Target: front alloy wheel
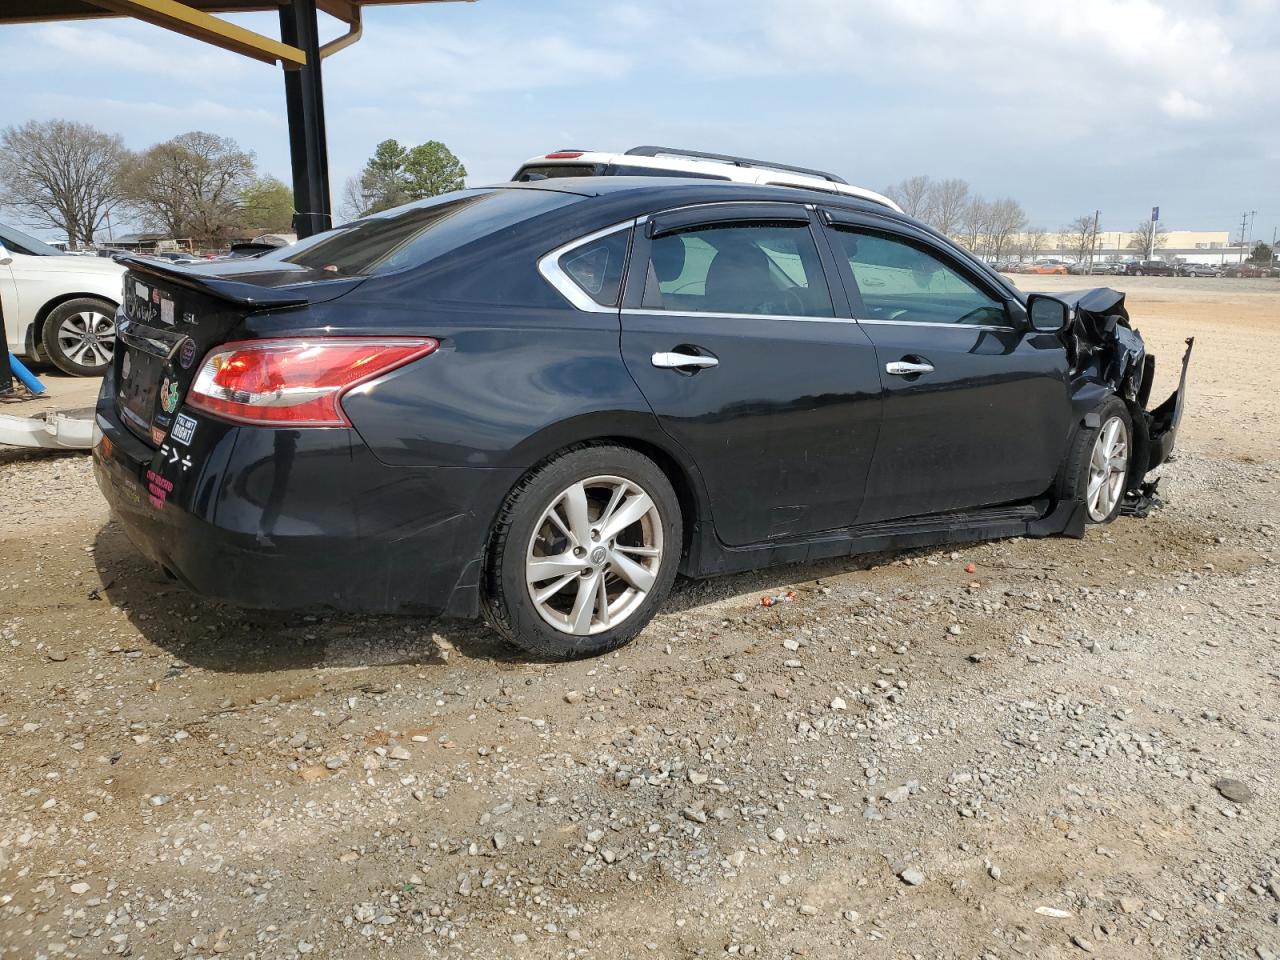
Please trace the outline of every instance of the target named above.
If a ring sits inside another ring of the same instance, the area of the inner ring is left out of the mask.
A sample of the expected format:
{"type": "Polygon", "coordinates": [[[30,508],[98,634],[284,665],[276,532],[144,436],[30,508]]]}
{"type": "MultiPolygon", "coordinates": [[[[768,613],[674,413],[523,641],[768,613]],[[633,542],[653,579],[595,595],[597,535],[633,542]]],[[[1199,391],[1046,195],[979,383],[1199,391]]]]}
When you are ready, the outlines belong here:
{"type": "Polygon", "coordinates": [[[663,556],[663,535],[661,518],[652,497],[638,484],[618,476],[598,476],[574,483],[561,492],[544,512],[529,541],[525,567],[529,595],[542,619],[558,631],[579,636],[599,633],[620,625],[641,605],[654,584],[663,556]]]}
{"type": "Polygon", "coordinates": [[[1090,519],[1096,523],[1105,522],[1113,515],[1123,495],[1129,466],[1128,428],[1119,416],[1113,416],[1101,426],[1091,453],[1086,501],[1090,519]]]}
{"type": "Polygon", "coordinates": [[[100,376],[105,373],[113,358],[116,339],[114,309],[110,303],[93,298],[78,298],[59,305],[51,311],[44,324],[42,334],[43,344],[50,360],[65,373],[78,376],[100,376]]]}

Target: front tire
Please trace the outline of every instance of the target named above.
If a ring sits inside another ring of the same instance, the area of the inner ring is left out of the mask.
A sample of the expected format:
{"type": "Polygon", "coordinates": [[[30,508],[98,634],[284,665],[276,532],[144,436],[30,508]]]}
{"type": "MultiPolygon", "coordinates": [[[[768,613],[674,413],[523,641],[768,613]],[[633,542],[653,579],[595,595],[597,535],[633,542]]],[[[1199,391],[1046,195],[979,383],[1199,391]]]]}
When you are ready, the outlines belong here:
{"type": "Polygon", "coordinates": [[[555,458],[525,477],[506,499],[490,540],[484,601],[488,622],[511,643],[540,658],[562,660],[597,655],[623,646],[640,632],[665,601],[675,577],[682,548],[682,519],[678,500],[667,477],[652,460],[629,448],[614,446],[579,447],[555,458]]]}
{"type": "Polygon", "coordinates": [[[55,307],[46,318],[42,329],[41,340],[51,362],[64,372],[76,376],[103,376],[110,365],[114,354],[116,334],[114,315],[116,310],[109,302],[95,298],[86,297],[70,300],[55,307]]]}
{"type": "Polygon", "coordinates": [[[1117,397],[1111,396],[1094,410],[1100,420],[1097,428],[1082,427],[1077,433],[1059,479],[1058,499],[1083,502],[1089,523],[1099,525],[1109,523],[1118,515],[1126,490],[1133,446],[1131,417],[1125,404],[1117,397]]]}

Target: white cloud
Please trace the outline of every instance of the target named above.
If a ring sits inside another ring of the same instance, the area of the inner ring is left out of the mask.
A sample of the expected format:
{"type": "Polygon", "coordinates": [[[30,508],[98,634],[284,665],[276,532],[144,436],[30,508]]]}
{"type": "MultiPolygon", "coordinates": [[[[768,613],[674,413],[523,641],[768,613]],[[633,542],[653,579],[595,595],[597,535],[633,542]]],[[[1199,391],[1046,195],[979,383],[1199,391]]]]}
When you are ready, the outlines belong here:
{"type": "Polygon", "coordinates": [[[1161,109],[1171,117],[1192,119],[1205,116],[1208,112],[1204,104],[1192,97],[1188,96],[1181,91],[1176,89],[1169,92],[1160,102],[1161,109]]]}

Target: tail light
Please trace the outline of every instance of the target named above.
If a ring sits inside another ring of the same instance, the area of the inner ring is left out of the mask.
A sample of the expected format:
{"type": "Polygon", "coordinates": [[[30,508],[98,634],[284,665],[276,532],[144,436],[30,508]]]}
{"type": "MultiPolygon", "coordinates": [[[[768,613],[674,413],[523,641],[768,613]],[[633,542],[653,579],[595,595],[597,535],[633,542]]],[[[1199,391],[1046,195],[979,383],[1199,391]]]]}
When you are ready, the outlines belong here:
{"type": "Polygon", "coordinates": [[[561,150],[553,152],[545,155],[544,159],[575,159],[579,158],[583,155],[584,151],[561,150]]]}
{"type": "Polygon", "coordinates": [[[190,407],[241,423],[311,427],[351,425],[340,405],[341,397],[353,388],[436,351],[440,342],[431,338],[369,338],[322,337],[307,339],[273,339],[225,344],[208,353],[186,399],[190,407]]]}

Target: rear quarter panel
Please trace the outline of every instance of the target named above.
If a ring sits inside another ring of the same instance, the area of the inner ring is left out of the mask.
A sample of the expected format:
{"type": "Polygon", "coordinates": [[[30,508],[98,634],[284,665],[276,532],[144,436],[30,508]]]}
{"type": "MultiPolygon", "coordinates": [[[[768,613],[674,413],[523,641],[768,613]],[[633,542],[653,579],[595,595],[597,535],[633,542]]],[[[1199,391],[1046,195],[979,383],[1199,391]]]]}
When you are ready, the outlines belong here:
{"type": "Polygon", "coordinates": [[[621,360],[617,315],[553,307],[494,308],[469,305],[433,305],[414,326],[416,332],[438,338],[442,344],[436,353],[348,394],[342,403],[353,424],[378,458],[389,464],[407,466],[461,466],[528,469],[555,451],[580,440],[598,436],[641,434],[643,440],[658,432],[652,414],[621,360]]]}

